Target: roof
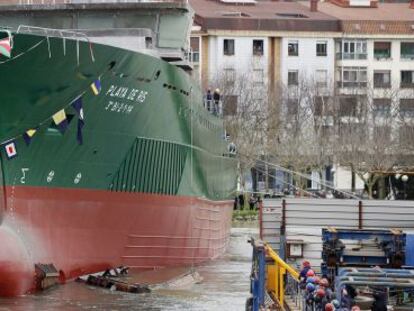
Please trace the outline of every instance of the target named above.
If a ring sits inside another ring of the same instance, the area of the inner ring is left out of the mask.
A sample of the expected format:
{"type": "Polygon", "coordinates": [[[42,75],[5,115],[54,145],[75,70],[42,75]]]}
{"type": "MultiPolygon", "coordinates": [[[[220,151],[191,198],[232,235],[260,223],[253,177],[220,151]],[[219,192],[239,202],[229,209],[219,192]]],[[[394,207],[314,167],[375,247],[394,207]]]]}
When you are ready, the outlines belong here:
{"type": "Polygon", "coordinates": [[[196,14],[195,21],[205,30],[219,30],[286,31],[320,31],[341,32],[355,34],[405,34],[414,35],[414,9],[410,9],[410,3],[378,3],[378,8],[367,8],[343,7],[327,2],[318,2],[318,12],[310,12],[310,1],[291,2],[279,1],[257,1],[254,5],[250,3],[237,5],[224,3],[218,0],[189,0],[196,14]]]}
{"type": "Polygon", "coordinates": [[[322,12],[311,12],[309,8],[297,2],[269,1],[258,1],[254,4],[239,5],[229,4],[212,0],[189,0],[192,7],[196,14],[195,20],[205,29],[245,30],[276,30],[299,31],[339,31],[338,19],[322,12]]]}
{"type": "Polygon", "coordinates": [[[179,9],[188,10],[187,0],[172,0],[158,1],[148,0],[144,2],[129,0],[120,2],[117,0],[111,0],[107,1],[103,0],[96,0],[92,1],[84,0],[31,0],[30,4],[24,3],[22,4],[20,0],[0,0],[0,13],[8,12],[37,11],[82,10],[112,10],[117,9],[121,10],[138,9],[152,9],[156,10],[163,9],[179,9]]]}
{"type": "MultiPolygon", "coordinates": [[[[378,3],[378,8],[345,8],[326,2],[318,3],[318,10],[337,18],[340,20],[341,28],[344,33],[355,34],[403,34],[414,35],[414,9],[409,9],[410,3],[378,3]]],[[[305,6],[309,6],[308,2],[300,2],[305,6]]]]}
{"type": "MultiPolygon", "coordinates": [[[[414,22],[414,9],[410,9],[410,3],[378,3],[378,8],[344,8],[328,2],[318,2],[318,11],[328,14],[343,21],[355,20],[376,21],[410,21],[414,22]]],[[[306,1],[300,1],[303,6],[309,7],[309,3],[306,1]]]]}

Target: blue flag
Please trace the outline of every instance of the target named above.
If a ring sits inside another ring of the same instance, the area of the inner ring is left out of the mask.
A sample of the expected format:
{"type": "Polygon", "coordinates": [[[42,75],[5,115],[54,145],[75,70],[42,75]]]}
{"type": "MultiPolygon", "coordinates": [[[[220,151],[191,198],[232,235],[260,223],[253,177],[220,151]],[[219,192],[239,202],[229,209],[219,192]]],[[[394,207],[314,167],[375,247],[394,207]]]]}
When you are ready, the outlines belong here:
{"type": "Polygon", "coordinates": [[[82,129],[84,125],[84,121],[80,119],[78,119],[77,130],[77,140],[80,146],[81,145],[83,144],[83,140],[82,129]]]}
{"type": "Polygon", "coordinates": [[[83,106],[82,99],[80,96],[79,98],[75,100],[72,104],[72,106],[75,110],[77,114],[78,118],[77,131],[77,140],[80,145],[84,144],[83,143],[82,129],[84,125],[84,119],[83,106]]]}

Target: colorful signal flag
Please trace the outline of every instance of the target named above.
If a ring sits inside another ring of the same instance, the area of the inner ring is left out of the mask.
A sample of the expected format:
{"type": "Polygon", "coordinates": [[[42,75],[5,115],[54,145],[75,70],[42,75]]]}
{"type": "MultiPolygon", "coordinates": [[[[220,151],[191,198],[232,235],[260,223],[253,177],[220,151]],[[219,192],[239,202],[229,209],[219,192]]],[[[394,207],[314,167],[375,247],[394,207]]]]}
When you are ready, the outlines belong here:
{"type": "Polygon", "coordinates": [[[12,141],[5,145],[5,149],[8,159],[11,159],[17,156],[17,151],[16,146],[14,142],[15,141],[12,141]]]}
{"type": "Polygon", "coordinates": [[[66,117],[66,113],[65,113],[64,109],[63,109],[59,111],[52,116],[54,122],[62,134],[64,133],[68,126],[68,121],[66,117]]]}
{"type": "Polygon", "coordinates": [[[25,141],[26,145],[30,145],[30,143],[32,139],[32,137],[36,134],[37,130],[35,129],[29,129],[23,134],[23,138],[25,141]]]}
{"type": "Polygon", "coordinates": [[[94,81],[90,86],[94,95],[98,95],[100,93],[101,89],[101,83],[99,79],[98,79],[94,81]]]}
{"type": "Polygon", "coordinates": [[[84,119],[83,106],[82,99],[80,96],[79,98],[75,100],[72,104],[72,106],[75,110],[76,111],[78,116],[77,133],[77,140],[80,145],[84,144],[83,143],[82,129],[84,125],[84,119]]]}

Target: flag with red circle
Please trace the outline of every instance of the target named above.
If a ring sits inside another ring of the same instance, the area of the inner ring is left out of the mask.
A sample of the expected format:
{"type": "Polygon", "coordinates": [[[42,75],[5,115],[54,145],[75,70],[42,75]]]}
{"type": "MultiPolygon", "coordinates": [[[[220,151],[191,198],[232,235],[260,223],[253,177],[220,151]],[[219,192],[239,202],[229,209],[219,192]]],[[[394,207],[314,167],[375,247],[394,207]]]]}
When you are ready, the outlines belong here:
{"type": "Polygon", "coordinates": [[[14,142],[10,142],[4,146],[8,159],[11,159],[17,156],[17,151],[16,146],[14,142]]]}

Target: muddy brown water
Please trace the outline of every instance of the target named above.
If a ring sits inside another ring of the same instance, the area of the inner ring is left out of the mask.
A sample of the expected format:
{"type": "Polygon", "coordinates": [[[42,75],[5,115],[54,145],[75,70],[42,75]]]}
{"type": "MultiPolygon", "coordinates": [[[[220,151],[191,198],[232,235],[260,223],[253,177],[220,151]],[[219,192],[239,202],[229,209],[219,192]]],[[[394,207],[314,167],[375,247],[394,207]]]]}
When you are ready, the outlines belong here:
{"type": "Polygon", "coordinates": [[[253,226],[248,227],[232,228],[229,249],[223,257],[194,268],[204,280],[198,284],[189,284],[183,288],[158,289],[148,294],[134,294],[110,291],[105,289],[93,287],[74,282],[69,283],[39,294],[10,299],[0,299],[0,311],[11,310],[27,311],[50,310],[70,311],[81,310],[146,310],[150,311],[167,310],[183,310],[228,311],[245,309],[245,301],[249,294],[249,278],[251,266],[251,256],[252,250],[247,241],[250,236],[258,237],[258,229],[253,226]]]}

